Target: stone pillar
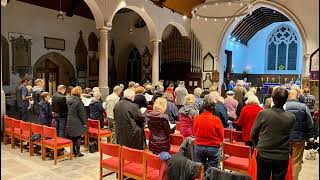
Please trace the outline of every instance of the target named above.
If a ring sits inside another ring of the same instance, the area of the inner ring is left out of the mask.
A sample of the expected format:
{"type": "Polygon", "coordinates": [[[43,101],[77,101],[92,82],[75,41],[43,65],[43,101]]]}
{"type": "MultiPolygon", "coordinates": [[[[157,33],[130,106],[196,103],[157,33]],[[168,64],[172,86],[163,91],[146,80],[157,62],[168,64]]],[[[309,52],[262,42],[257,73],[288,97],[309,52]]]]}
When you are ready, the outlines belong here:
{"type": "Polygon", "coordinates": [[[104,102],[106,97],[109,93],[108,80],[108,31],[112,28],[104,26],[103,27],[99,29],[100,34],[99,53],[99,88],[101,93],[101,97],[104,102]]]}
{"type": "MultiPolygon", "coordinates": [[[[5,93],[3,89],[2,78],[2,74],[1,76],[1,115],[0,119],[1,121],[0,126],[2,132],[3,128],[3,122],[2,124],[3,120],[2,119],[3,115],[7,114],[6,113],[6,104],[5,97],[5,93]]],[[[2,44],[1,47],[1,64],[0,69],[1,67],[1,74],[2,72],[2,44]]]]}
{"type": "Polygon", "coordinates": [[[153,46],[152,63],[152,84],[154,84],[158,82],[159,80],[159,44],[160,40],[153,40],[152,42],[153,46]]]}

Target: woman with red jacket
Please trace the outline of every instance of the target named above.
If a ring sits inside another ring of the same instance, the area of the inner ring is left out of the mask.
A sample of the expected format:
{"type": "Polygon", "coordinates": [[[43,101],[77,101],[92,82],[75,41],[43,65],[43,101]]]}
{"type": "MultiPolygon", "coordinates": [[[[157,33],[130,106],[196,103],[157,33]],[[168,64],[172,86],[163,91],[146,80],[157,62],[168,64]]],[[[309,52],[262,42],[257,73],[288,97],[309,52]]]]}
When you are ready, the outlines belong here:
{"type": "Polygon", "coordinates": [[[242,139],[246,144],[248,146],[252,147],[252,142],[250,138],[250,133],[258,113],[262,110],[264,109],[259,106],[260,103],[256,95],[250,95],[247,100],[246,103],[246,104],[241,111],[237,124],[238,125],[242,128],[242,139]]]}
{"type": "MultiPolygon", "coordinates": [[[[214,97],[213,97],[212,93],[205,96],[203,102],[203,106],[204,112],[197,116],[194,120],[193,127],[193,131],[195,138],[195,145],[196,161],[200,162],[206,166],[208,163],[210,167],[219,167],[221,156],[221,144],[224,138],[224,128],[221,121],[218,117],[213,114],[215,107],[214,97]]],[[[206,169],[209,167],[204,167],[206,169]]]]}

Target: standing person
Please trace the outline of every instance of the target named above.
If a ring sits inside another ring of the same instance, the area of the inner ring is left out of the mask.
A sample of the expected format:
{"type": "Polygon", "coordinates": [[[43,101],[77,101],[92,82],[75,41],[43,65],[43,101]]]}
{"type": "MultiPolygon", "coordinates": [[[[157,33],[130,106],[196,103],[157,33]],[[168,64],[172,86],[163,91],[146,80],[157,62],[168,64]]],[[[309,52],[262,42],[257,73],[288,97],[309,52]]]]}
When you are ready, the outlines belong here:
{"type": "Polygon", "coordinates": [[[247,92],[246,88],[244,86],[244,82],[241,80],[239,80],[236,85],[233,89],[233,90],[235,93],[235,98],[238,102],[239,103],[243,100],[244,96],[247,92]]]}
{"type": "Polygon", "coordinates": [[[144,92],[145,91],[143,86],[137,86],[139,87],[135,88],[135,92],[136,94],[133,102],[138,105],[139,109],[143,107],[146,108],[147,108],[147,101],[145,95],[143,94],[144,92]]]}
{"type": "Polygon", "coordinates": [[[166,92],[171,93],[173,96],[173,98],[175,101],[176,97],[174,90],[174,85],[175,84],[171,83],[170,84],[167,88],[166,92]]]}
{"type": "Polygon", "coordinates": [[[237,122],[237,126],[238,124],[242,129],[242,139],[245,143],[246,145],[251,147],[252,148],[253,148],[253,144],[250,137],[250,133],[252,129],[254,123],[258,114],[261,110],[263,110],[264,109],[259,106],[260,103],[258,99],[255,95],[250,95],[252,96],[249,96],[246,102],[246,104],[242,110],[240,114],[240,116],[237,122]]]}
{"type": "Polygon", "coordinates": [[[202,100],[200,96],[202,95],[202,89],[198,87],[194,89],[195,103],[195,107],[198,111],[200,114],[202,111],[202,100]]]}
{"type": "Polygon", "coordinates": [[[185,105],[179,109],[179,115],[178,117],[180,124],[181,129],[180,127],[181,136],[182,134],[185,138],[193,135],[192,129],[193,125],[193,121],[196,115],[197,116],[199,114],[196,108],[195,107],[195,96],[191,94],[188,94],[185,98],[185,105]]]}
{"type": "Polygon", "coordinates": [[[122,91],[121,87],[120,86],[116,86],[113,88],[113,92],[112,94],[107,96],[105,103],[105,109],[107,116],[107,122],[109,130],[111,130],[113,135],[113,143],[116,143],[115,125],[114,118],[114,112],[113,112],[115,104],[120,101],[120,95],[122,91]]]}
{"type": "Polygon", "coordinates": [[[227,127],[228,123],[228,115],[227,110],[224,105],[224,101],[223,97],[220,96],[218,92],[214,91],[215,92],[211,92],[210,94],[213,99],[215,103],[215,111],[213,113],[217,116],[218,116],[222,123],[225,128],[227,127]]]}
{"type": "Polygon", "coordinates": [[[77,86],[71,90],[71,96],[67,97],[68,116],[67,119],[67,133],[68,137],[72,140],[73,144],[73,153],[75,157],[80,157],[84,156],[80,151],[81,140],[81,136],[85,133],[87,129],[86,124],[87,124],[86,117],[85,109],[80,97],[82,90],[80,86],[77,86]]]}
{"type": "Polygon", "coordinates": [[[66,91],[66,96],[71,96],[71,92],[74,87],[72,86],[68,86],[67,90],[66,91]]]}
{"type": "Polygon", "coordinates": [[[227,86],[227,91],[229,91],[233,90],[233,89],[235,86],[235,84],[233,80],[230,80],[227,86]]]}
{"type": "Polygon", "coordinates": [[[119,96],[120,98],[123,97],[124,85],[123,84],[119,84],[120,90],[120,95],[119,96]]]}
{"type": "Polygon", "coordinates": [[[153,106],[153,111],[147,114],[148,121],[147,123],[150,131],[149,150],[153,152],[154,154],[158,154],[164,151],[169,153],[170,147],[170,143],[169,138],[170,134],[174,133],[175,129],[175,128],[171,129],[169,123],[169,117],[168,115],[164,113],[167,107],[167,100],[161,97],[158,97],[153,106]]]}
{"type": "Polygon", "coordinates": [[[287,172],[288,163],[290,150],[289,141],[290,131],[291,133],[295,120],[295,116],[291,113],[284,110],[283,107],[287,100],[288,96],[288,92],[285,87],[280,87],[273,90],[272,97],[274,102],[274,106],[269,109],[262,110],[258,115],[254,123],[250,136],[253,143],[257,150],[257,155],[256,159],[257,163],[257,180],[269,180],[272,173],[272,180],[285,180],[287,172]]]}
{"type": "Polygon", "coordinates": [[[135,89],[136,83],[134,81],[130,81],[128,84],[128,89],[130,89],[134,91],[135,89]]]}
{"type": "Polygon", "coordinates": [[[135,92],[129,88],[124,91],[124,97],[115,105],[114,110],[115,132],[117,140],[116,140],[118,144],[132,148],[137,149],[143,150],[145,148],[146,142],[145,138],[144,131],[145,116],[141,112],[137,106],[133,103],[135,92]]]}
{"type": "Polygon", "coordinates": [[[24,121],[28,121],[29,115],[29,109],[28,111],[29,103],[29,99],[32,97],[28,95],[27,84],[29,79],[25,78],[21,80],[21,84],[18,86],[17,91],[17,106],[19,118],[20,119],[24,121]]]}
{"type": "Polygon", "coordinates": [[[291,86],[291,90],[294,90],[298,92],[298,98],[299,102],[304,103],[306,103],[306,101],[305,97],[301,92],[300,86],[295,84],[291,86]]]}
{"type": "Polygon", "coordinates": [[[203,102],[203,107],[204,111],[199,116],[195,117],[193,127],[193,131],[195,138],[195,147],[196,161],[202,163],[207,170],[209,164],[210,167],[214,167],[218,168],[220,163],[221,155],[221,144],[224,138],[224,129],[222,124],[220,120],[217,116],[213,115],[215,109],[215,105],[214,98],[211,93],[205,96],[203,102]]]}
{"type": "Polygon", "coordinates": [[[174,124],[175,122],[178,118],[178,110],[177,106],[173,103],[173,97],[171,93],[166,92],[165,94],[164,92],[163,99],[164,97],[167,101],[167,106],[165,112],[168,116],[169,114],[169,119],[170,123],[174,124]]]}
{"type": "Polygon", "coordinates": [[[305,88],[304,91],[304,93],[306,104],[308,107],[310,111],[312,116],[313,116],[314,112],[315,98],[315,96],[310,94],[310,92],[308,88],[305,88]]]}
{"type": "Polygon", "coordinates": [[[52,113],[49,101],[50,97],[50,94],[48,92],[44,92],[39,96],[41,96],[41,100],[39,104],[39,110],[38,123],[46,126],[51,127],[52,117],[52,113]]]}
{"type": "Polygon", "coordinates": [[[235,121],[237,118],[236,112],[238,105],[238,101],[234,99],[234,95],[235,95],[234,91],[230,90],[232,91],[226,91],[227,97],[224,101],[224,105],[227,110],[228,115],[228,119],[232,121],[235,121]]]}
{"type": "Polygon", "coordinates": [[[269,87],[268,92],[268,94],[264,100],[264,108],[267,109],[271,108],[272,101],[272,97],[271,97],[274,87],[269,87]]]}
{"type": "Polygon", "coordinates": [[[57,91],[52,97],[52,111],[54,112],[54,116],[56,125],[57,135],[60,137],[66,137],[66,131],[65,133],[67,120],[68,110],[66,100],[66,96],[64,95],[66,91],[66,87],[63,85],[59,85],[57,89],[57,91]]]}
{"type": "Polygon", "coordinates": [[[36,79],[35,81],[35,85],[32,89],[31,91],[33,102],[34,100],[33,109],[34,114],[33,112],[33,114],[37,117],[39,116],[39,108],[40,110],[39,104],[41,100],[41,95],[43,91],[44,93],[44,81],[41,79],[36,79]]]}
{"type": "Polygon", "coordinates": [[[153,94],[152,100],[151,101],[151,105],[153,105],[153,104],[158,97],[162,97],[164,94],[164,87],[160,84],[156,86],[155,85],[155,90],[153,94]]]}
{"type": "Polygon", "coordinates": [[[103,114],[105,110],[104,109],[101,100],[100,102],[101,97],[101,93],[99,91],[95,91],[93,94],[93,97],[91,101],[89,106],[90,110],[89,118],[92,119],[101,121],[100,122],[100,128],[103,129],[104,127],[104,118],[103,114]]]}
{"type": "Polygon", "coordinates": [[[291,132],[289,142],[290,140],[292,159],[292,166],[293,180],[298,180],[299,174],[301,170],[303,155],[305,146],[305,142],[306,140],[311,141],[313,141],[313,122],[311,114],[309,109],[306,105],[306,104],[299,102],[298,98],[299,94],[296,90],[292,89],[291,91],[290,89],[288,100],[285,106],[286,111],[288,111],[294,114],[296,119],[296,120],[293,127],[293,131],[291,132]]]}
{"type": "Polygon", "coordinates": [[[188,94],[188,92],[186,88],[185,87],[185,83],[184,81],[180,81],[179,85],[178,86],[175,90],[176,97],[175,101],[175,105],[176,104],[178,109],[180,109],[185,103],[185,98],[188,94]]]}

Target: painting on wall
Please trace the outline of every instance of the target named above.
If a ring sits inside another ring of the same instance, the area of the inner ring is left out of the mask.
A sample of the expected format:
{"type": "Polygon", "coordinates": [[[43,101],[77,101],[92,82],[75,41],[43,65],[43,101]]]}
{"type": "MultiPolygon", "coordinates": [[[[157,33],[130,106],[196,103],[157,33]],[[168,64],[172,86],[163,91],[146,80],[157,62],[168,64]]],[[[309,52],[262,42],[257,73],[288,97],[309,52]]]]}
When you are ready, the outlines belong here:
{"type": "Polygon", "coordinates": [[[209,89],[212,84],[212,82],[211,73],[206,73],[205,78],[203,81],[203,89],[209,89]]]}

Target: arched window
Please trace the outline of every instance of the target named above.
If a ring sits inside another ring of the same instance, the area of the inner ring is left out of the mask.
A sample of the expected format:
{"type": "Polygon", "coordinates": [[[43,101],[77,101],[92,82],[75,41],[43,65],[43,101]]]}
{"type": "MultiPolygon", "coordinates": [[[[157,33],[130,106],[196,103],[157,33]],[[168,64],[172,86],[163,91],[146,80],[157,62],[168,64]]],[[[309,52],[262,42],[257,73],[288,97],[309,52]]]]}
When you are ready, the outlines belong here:
{"type": "Polygon", "coordinates": [[[298,47],[299,39],[297,33],[290,26],[286,25],[282,25],[273,30],[269,36],[267,43],[267,70],[297,70],[298,60],[298,47]]]}

